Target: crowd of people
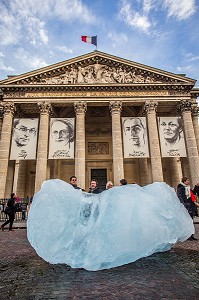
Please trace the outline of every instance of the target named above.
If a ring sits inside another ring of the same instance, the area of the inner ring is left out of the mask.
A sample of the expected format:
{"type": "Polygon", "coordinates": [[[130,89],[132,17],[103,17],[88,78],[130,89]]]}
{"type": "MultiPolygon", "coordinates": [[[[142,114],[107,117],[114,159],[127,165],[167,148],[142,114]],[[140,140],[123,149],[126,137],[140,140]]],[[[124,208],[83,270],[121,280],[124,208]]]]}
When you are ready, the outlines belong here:
{"type": "MultiPolygon", "coordinates": [[[[198,216],[198,212],[197,208],[199,207],[199,203],[197,201],[197,195],[199,198],[199,183],[196,184],[192,190],[190,186],[190,181],[188,177],[184,176],[179,184],[178,184],[176,192],[178,197],[180,201],[184,206],[187,210],[189,214],[192,219],[196,216],[198,216]]],[[[90,187],[88,193],[92,193],[97,194],[101,193],[103,191],[98,185],[98,183],[96,179],[92,179],[90,182],[90,187]]],[[[73,175],[70,179],[70,184],[76,189],[81,189],[81,188],[77,186],[77,178],[73,175]]],[[[106,191],[114,186],[112,181],[108,181],[106,185],[106,191]]],[[[123,179],[120,180],[120,184],[121,186],[126,185],[128,184],[127,180],[123,178],[123,179]]],[[[188,240],[192,241],[196,241],[198,239],[193,236],[195,235],[191,235],[188,240]]],[[[136,182],[132,182],[133,185],[136,182]]]]}
{"type": "MultiPolygon", "coordinates": [[[[198,210],[199,204],[197,201],[197,197],[199,197],[199,183],[196,184],[192,190],[190,186],[190,181],[188,177],[184,176],[181,181],[178,185],[176,191],[179,200],[184,206],[187,210],[189,214],[192,219],[198,215],[198,210]]],[[[19,203],[19,197],[12,193],[9,200],[8,199],[7,204],[4,209],[4,213],[9,217],[1,226],[1,230],[3,231],[5,226],[9,224],[9,231],[13,231],[12,227],[15,217],[15,212],[20,211],[22,216],[21,220],[25,222],[27,215],[29,205],[26,203],[19,203]]],[[[95,179],[90,180],[90,185],[88,193],[97,194],[103,192],[103,189],[98,185],[98,181],[95,179]]],[[[76,189],[84,191],[86,191],[77,185],[77,176],[70,176],[70,184],[76,189]]],[[[114,187],[114,185],[112,181],[107,181],[105,191],[114,187]]],[[[123,178],[120,181],[120,185],[123,186],[128,184],[127,180],[123,178]]],[[[198,240],[192,234],[188,240],[192,241],[198,240]]],[[[135,185],[135,182],[130,183],[135,185]]]]}

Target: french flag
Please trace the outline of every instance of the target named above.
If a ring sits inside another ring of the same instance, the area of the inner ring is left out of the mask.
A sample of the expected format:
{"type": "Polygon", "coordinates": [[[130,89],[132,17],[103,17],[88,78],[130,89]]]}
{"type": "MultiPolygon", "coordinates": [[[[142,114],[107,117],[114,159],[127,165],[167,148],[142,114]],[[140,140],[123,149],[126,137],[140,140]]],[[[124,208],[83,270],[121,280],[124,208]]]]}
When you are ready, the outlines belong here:
{"type": "Polygon", "coordinates": [[[91,36],[93,37],[87,36],[81,36],[81,40],[84,42],[92,44],[96,46],[97,48],[97,36],[91,36]]]}

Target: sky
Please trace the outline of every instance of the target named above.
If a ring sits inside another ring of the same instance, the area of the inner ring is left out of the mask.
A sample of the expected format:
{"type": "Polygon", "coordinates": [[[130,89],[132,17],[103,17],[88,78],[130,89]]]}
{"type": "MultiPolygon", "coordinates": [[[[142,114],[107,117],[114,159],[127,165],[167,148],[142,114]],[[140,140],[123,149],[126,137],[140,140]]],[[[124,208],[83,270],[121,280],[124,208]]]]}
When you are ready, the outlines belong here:
{"type": "Polygon", "coordinates": [[[97,35],[98,46],[97,50],[166,71],[178,74],[187,74],[185,76],[198,80],[195,86],[199,88],[199,0],[41,0],[0,0],[0,80],[6,79],[8,75],[18,75],[91,52],[95,50],[95,46],[81,41],[81,35],[93,36],[97,35]]]}

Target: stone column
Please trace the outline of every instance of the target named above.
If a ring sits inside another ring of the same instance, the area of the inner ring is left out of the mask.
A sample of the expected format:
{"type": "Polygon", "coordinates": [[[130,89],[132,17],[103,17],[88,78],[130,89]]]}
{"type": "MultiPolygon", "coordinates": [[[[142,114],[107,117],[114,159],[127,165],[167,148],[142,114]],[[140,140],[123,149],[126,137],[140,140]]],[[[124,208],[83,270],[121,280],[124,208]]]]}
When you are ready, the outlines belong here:
{"type": "Polygon", "coordinates": [[[113,171],[114,185],[119,185],[119,183],[120,179],[124,178],[124,173],[123,156],[122,145],[121,124],[120,117],[122,106],[122,102],[118,101],[111,101],[109,107],[111,112],[112,118],[112,135],[113,155],[113,171]]]}
{"type": "MultiPolygon", "coordinates": [[[[187,155],[188,157],[191,180],[191,184],[194,185],[198,182],[199,182],[199,159],[197,146],[196,139],[194,131],[194,127],[193,125],[191,113],[192,109],[192,105],[191,101],[182,100],[180,104],[180,108],[182,113],[182,117],[183,121],[185,138],[186,142],[187,155]]],[[[186,176],[186,174],[183,175],[186,176]]]]}
{"type": "Polygon", "coordinates": [[[159,140],[157,125],[156,114],[157,103],[152,101],[147,101],[144,108],[145,110],[147,120],[148,132],[149,141],[149,145],[151,160],[151,164],[152,178],[153,182],[159,182],[163,181],[163,175],[161,158],[159,140]]]}
{"type": "Polygon", "coordinates": [[[25,197],[25,191],[26,177],[27,179],[26,172],[26,167],[27,161],[25,160],[16,160],[15,163],[14,179],[13,186],[13,192],[15,192],[17,196],[18,196],[21,198],[25,197]]]}
{"type": "Polygon", "coordinates": [[[20,161],[18,160],[16,160],[15,163],[14,174],[13,187],[13,191],[16,195],[18,193],[16,192],[17,190],[18,174],[19,174],[19,165],[20,161]]]}
{"type": "Polygon", "coordinates": [[[49,119],[49,115],[51,112],[51,104],[47,102],[39,102],[38,104],[40,111],[39,135],[37,153],[36,169],[35,184],[35,192],[39,191],[43,182],[47,179],[47,164],[48,144],[48,139],[49,119]]]}
{"type": "Polygon", "coordinates": [[[199,127],[198,118],[199,106],[198,108],[197,104],[194,104],[192,107],[192,118],[194,130],[196,141],[198,151],[199,153],[199,127]]]}
{"type": "Polygon", "coordinates": [[[85,115],[87,108],[87,106],[86,102],[80,101],[74,102],[74,107],[76,114],[76,137],[75,158],[75,175],[77,178],[77,184],[83,189],[85,189],[85,115]]]}
{"type": "Polygon", "coordinates": [[[169,159],[170,166],[170,170],[172,182],[172,185],[175,189],[180,181],[181,181],[182,177],[182,169],[181,164],[180,157],[171,157],[167,158],[169,159]]]}
{"type": "Polygon", "coordinates": [[[11,137],[12,127],[13,115],[15,110],[14,103],[10,102],[6,102],[4,103],[3,104],[3,108],[4,114],[2,128],[0,144],[0,198],[4,198],[6,187],[6,182],[8,166],[11,137]]]}
{"type": "Polygon", "coordinates": [[[140,158],[139,161],[140,180],[141,187],[142,186],[143,186],[147,185],[151,183],[151,178],[150,165],[149,167],[147,158],[140,158]]]}

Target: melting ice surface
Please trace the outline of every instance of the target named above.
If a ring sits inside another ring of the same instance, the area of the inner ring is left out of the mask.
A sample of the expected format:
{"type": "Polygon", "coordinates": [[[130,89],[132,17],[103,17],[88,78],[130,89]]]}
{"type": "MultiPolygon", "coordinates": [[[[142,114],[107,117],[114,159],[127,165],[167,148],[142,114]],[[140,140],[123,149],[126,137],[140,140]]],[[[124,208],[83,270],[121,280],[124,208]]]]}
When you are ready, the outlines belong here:
{"type": "Polygon", "coordinates": [[[97,195],[91,194],[74,189],[70,184],[58,179],[50,180],[44,182],[40,191],[35,194],[28,217],[27,228],[29,242],[39,255],[45,260],[53,264],[64,263],[74,268],[83,268],[94,271],[103,269],[107,269],[136,261],[140,258],[148,256],[154,253],[169,250],[176,242],[186,240],[194,231],[193,222],[187,211],[178,199],[173,188],[164,183],[154,183],[144,187],[141,187],[135,184],[115,187],[97,195]]]}

